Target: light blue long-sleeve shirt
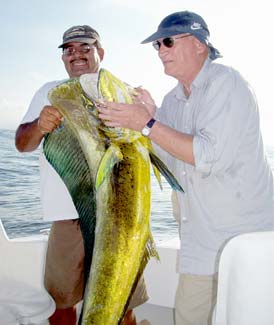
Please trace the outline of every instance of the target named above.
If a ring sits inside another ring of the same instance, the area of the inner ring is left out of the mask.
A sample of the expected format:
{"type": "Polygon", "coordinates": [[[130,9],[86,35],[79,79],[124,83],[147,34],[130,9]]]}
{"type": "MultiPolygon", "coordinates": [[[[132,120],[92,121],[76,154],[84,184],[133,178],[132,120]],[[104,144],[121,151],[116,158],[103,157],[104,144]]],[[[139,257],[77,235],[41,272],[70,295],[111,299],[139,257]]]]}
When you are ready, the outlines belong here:
{"type": "Polygon", "coordinates": [[[231,68],[215,63],[208,59],[191,85],[191,95],[187,98],[180,83],[165,96],[161,107],[157,110],[156,118],[163,123],[181,132],[193,135],[193,147],[195,167],[173,157],[159,147],[155,145],[156,151],[167,164],[178,179],[185,190],[185,194],[177,193],[180,210],[180,230],[181,244],[179,266],[179,273],[204,274],[212,274],[216,272],[219,254],[225,242],[231,237],[241,233],[263,230],[274,230],[273,180],[271,171],[265,156],[260,130],[259,115],[256,99],[248,84],[237,71],[231,68]]]}

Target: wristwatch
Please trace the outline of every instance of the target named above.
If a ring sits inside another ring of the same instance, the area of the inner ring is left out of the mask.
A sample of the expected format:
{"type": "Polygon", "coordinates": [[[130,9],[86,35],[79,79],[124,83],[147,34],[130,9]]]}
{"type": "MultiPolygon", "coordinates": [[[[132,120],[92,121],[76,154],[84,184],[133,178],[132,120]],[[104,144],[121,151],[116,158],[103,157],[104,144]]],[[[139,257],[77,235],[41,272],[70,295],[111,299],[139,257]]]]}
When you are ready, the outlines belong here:
{"type": "Polygon", "coordinates": [[[154,118],[151,118],[145,126],[141,131],[141,133],[142,135],[147,137],[150,134],[152,126],[153,126],[156,121],[154,118]]]}

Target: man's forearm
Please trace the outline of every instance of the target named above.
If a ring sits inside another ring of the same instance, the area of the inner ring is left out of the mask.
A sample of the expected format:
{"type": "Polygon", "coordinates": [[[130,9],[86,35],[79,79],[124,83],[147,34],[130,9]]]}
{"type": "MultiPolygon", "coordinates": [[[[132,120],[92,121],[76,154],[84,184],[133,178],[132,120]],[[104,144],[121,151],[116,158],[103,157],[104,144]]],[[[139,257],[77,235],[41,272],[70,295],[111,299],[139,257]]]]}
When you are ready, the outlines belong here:
{"type": "Polygon", "coordinates": [[[38,118],[32,122],[26,123],[19,126],[16,132],[15,140],[15,144],[18,151],[23,152],[29,152],[34,150],[38,147],[40,143],[43,138],[44,134],[40,131],[38,123],[38,118]]]}
{"type": "Polygon", "coordinates": [[[164,125],[159,122],[156,122],[151,130],[149,138],[163,149],[168,152],[176,158],[185,162],[192,165],[195,165],[195,161],[193,151],[193,136],[183,133],[164,125]]]}

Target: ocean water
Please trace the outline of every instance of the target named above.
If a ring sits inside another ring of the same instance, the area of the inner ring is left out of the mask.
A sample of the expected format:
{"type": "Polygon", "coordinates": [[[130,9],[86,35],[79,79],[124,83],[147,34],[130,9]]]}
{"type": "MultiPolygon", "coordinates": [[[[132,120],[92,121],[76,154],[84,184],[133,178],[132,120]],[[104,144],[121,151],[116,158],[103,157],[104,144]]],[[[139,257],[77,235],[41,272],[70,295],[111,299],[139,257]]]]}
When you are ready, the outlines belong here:
{"type": "MultiPolygon", "coordinates": [[[[14,131],[0,129],[0,217],[7,233],[10,238],[22,237],[40,233],[42,231],[50,228],[51,223],[42,221],[42,213],[40,199],[39,173],[38,160],[39,155],[38,151],[30,153],[19,153],[16,149],[14,143],[14,131]]],[[[172,215],[172,210],[170,200],[171,190],[165,180],[162,180],[163,190],[161,190],[154,176],[152,179],[152,204],[151,227],[155,241],[158,243],[176,237],[178,232],[177,224],[172,215]]]]}
{"type": "MultiPolygon", "coordinates": [[[[0,218],[3,223],[7,233],[10,238],[22,237],[37,234],[46,229],[49,229],[51,224],[47,223],[42,220],[42,215],[40,199],[39,174],[38,159],[38,152],[26,153],[19,153],[16,149],[14,143],[14,131],[4,130],[0,130],[0,218]]],[[[169,185],[162,179],[163,190],[160,190],[159,186],[154,176],[152,179],[152,199],[151,228],[156,243],[162,242],[178,236],[178,229],[177,224],[172,215],[172,209],[170,199],[171,191],[169,185]]],[[[266,150],[268,159],[274,172],[274,147],[267,147],[266,150]]]]}

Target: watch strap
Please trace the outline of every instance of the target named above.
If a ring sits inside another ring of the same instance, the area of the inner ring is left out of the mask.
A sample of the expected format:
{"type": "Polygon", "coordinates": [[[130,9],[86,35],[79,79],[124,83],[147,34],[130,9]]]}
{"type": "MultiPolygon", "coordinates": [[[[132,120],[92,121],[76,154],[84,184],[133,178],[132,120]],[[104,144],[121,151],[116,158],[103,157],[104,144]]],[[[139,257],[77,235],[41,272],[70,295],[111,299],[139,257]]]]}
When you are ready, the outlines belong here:
{"type": "Polygon", "coordinates": [[[151,118],[146,125],[146,127],[151,128],[152,128],[152,127],[156,121],[154,118],[151,118]]]}
{"type": "Polygon", "coordinates": [[[150,134],[152,126],[153,126],[156,121],[154,118],[151,118],[147,123],[143,129],[142,129],[141,133],[142,135],[147,137],[150,134]]]}

